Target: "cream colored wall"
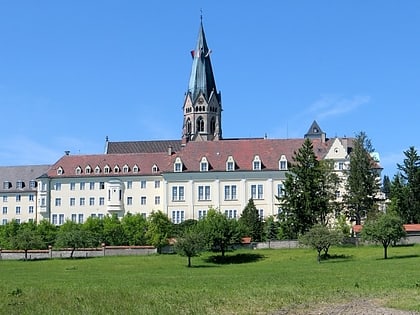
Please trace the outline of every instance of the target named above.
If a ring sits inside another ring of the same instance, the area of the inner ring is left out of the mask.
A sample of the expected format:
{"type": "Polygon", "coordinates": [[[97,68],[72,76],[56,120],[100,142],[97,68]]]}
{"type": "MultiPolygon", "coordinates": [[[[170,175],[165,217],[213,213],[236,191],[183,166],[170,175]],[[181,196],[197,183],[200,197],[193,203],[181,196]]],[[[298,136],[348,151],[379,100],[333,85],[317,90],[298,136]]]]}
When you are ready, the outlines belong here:
{"type": "Polygon", "coordinates": [[[26,222],[32,221],[36,221],[36,191],[31,192],[20,192],[2,193],[0,196],[0,224],[4,224],[10,222],[14,219],[21,223],[26,222]],[[16,213],[16,208],[20,206],[20,213],[16,213]],[[7,210],[7,213],[2,213],[5,206],[7,210]],[[20,196],[20,200],[17,200],[16,196],[20,196]],[[28,210],[32,207],[32,213],[28,210]]]}

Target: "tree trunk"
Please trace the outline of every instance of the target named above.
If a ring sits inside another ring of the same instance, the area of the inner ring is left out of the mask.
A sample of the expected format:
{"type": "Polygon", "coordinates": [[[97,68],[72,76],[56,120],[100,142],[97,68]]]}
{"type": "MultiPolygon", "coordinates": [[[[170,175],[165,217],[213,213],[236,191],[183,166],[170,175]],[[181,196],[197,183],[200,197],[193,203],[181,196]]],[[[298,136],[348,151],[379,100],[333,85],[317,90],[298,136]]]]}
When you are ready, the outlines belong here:
{"type": "Polygon", "coordinates": [[[70,256],[70,258],[73,258],[73,253],[74,255],[75,248],[72,248],[70,256]]]}
{"type": "Polygon", "coordinates": [[[188,256],[188,267],[191,267],[191,258],[192,257],[188,256]]]}
{"type": "Polygon", "coordinates": [[[321,261],[321,250],[318,250],[318,255],[317,260],[319,264],[321,261]]]}
{"type": "Polygon", "coordinates": [[[24,252],[25,252],[25,261],[27,261],[27,254],[28,250],[26,248],[24,252]]]}
{"type": "Polygon", "coordinates": [[[384,259],[385,259],[389,258],[387,256],[387,251],[388,245],[383,245],[384,249],[384,259]]]}

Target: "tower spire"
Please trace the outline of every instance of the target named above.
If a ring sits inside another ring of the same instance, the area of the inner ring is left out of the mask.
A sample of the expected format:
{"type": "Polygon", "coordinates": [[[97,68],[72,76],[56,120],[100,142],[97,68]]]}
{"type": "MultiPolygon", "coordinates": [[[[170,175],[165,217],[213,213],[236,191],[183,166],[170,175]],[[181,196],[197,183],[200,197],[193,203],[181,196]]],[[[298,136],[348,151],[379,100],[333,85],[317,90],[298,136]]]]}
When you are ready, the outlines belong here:
{"type": "Polygon", "coordinates": [[[217,91],[210,57],[211,51],[208,47],[204,30],[202,18],[202,10],[201,10],[199,30],[195,49],[190,52],[193,60],[192,65],[188,88],[184,105],[184,115],[183,138],[188,141],[201,139],[202,140],[208,140],[221,139],[221,95],[217,91]]]}

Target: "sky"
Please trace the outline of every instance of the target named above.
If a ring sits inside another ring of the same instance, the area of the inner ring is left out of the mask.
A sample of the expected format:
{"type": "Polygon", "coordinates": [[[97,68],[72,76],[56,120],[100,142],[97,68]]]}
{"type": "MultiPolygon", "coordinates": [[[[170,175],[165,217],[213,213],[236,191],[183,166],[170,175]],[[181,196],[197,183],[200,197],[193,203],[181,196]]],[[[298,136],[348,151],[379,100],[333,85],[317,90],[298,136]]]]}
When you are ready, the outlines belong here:
{"type": "Polygon", "coordinates": [[[322,0],[210,1],[62,0],[0,0],[0,107],[1,111],[0,166],[46,164],[53,164],[68,150],[73,154],[96,154],[104,152],[106,136],[113,141],[180,139],[183,119],[182,107],[192,65],[190,51],[195,48],[201,15],[208,45],[212,52],[211,57],[217,88],[222,94],[222,127],[224,138],[260,137],[277,138],[302,138],[315,119],[328,137],[351,137],[364,131],[379,154],[384,175],[392,177],[397,173],[396,164],[403,161],[405,151],[412,146],[420,150],[420,0],[356,0],[330,1],[322,0]]]}

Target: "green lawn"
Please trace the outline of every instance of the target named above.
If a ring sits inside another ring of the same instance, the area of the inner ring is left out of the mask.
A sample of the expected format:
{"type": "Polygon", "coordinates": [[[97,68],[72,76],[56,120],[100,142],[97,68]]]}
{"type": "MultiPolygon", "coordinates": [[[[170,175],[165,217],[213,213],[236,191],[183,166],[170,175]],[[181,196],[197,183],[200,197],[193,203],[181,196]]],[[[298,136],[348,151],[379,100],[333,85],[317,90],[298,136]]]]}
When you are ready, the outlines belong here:
{"type": "Polygon", "coordinates": [[[385,305],[403,309],[420,311],[420,246],[390,248],[388,260],[382,260],[382,247],[333,248],[329,251],[333,258],[318,264],[315,250],[297,249],[238,251],[227,253],[232,263],[226,264],[213,263],[209,253],[193,259],[193,268],[186,268],[187,259],[176,255],[162,255],[127,257],[110,257],[83,259],[62,259],[38,261],[0,261],[0,314],[182,314],[262,314],[295,305],[311,305],[319,303],[347,301],[361,297],[380,299],[385,305]]]}

